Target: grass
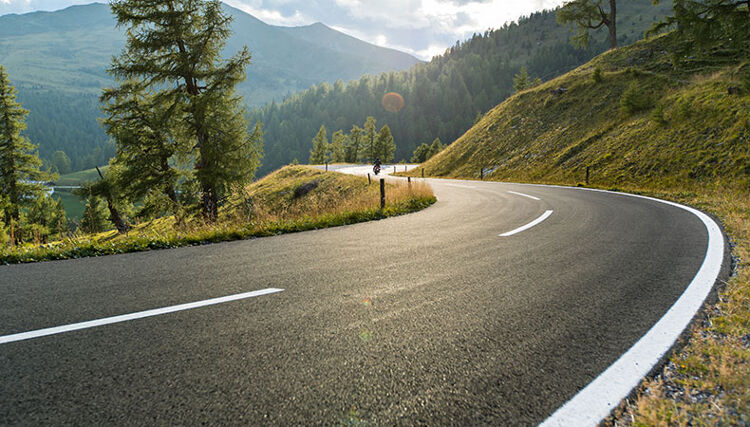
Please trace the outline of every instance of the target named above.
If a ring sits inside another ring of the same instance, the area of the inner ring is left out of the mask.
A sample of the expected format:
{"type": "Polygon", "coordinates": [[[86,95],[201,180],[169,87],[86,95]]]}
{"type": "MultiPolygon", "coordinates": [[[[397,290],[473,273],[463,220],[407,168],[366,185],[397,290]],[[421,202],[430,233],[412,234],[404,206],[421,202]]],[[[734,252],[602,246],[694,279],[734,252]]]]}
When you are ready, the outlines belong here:
{"type": "Polygon", "coordinates": [[[591,167],[591,186],[640,193],[694,206],[719,218],[734,245],[735,269],[732,279],[719,286],[719,302],[708,306],[688,334],[689,338],[658,375],[645,380],[636,398],[623,404],[616,416],[605,423],[620,425],[748,425],[750,421],[750,195],[750,85],[743,83],[750,78],[749,58],[720,56],[713,58],[679,57],[675,63],[673,36],[669,34],[605,53],[575,70],[535,88],[518,93],[490,111],[474,128],[420,167],[402,175],[431,176],[476,180],[483,168],[488,180],[584,186],[586,168],[591,167]],[[728,94],[728,87],[742,87],[739,94],[728,94]],[[552,93],[552,89],[566,87],[565,93],[552,93]]]}
{"type": "Polygon", "coordinates": [[[436,200],[429,186],[419,183],[388,183],[386,188],[387,202],[384,209],[380,209],[379,186],[368,184],[367,178],[322,171],[304,166],[288,166],[238,191],[224,206],[217,224],[208,224],[197,218],[189,218],[178,221],[172,216],[138,224],[127,234],[118,234],[115,230],[93,235],[74,235],[64,240],[43,245],[28,245],[12,248],[6,247],[0,248],[0,263],[23,263],[135,252],[261,237],[357,223],[410,213],[426,208],[436,200]],[[302,185],[315,183],[308,193],[301,195],[297,191],[302,185]]]}
{"type": "MultiPolygon", "coordinates": [[[[86,182],[98,181],[100,178],[95,168],[93,169],[83,170],[60,176],[54,183],[58,186],[79,186],[86,182]]],[[[105,173],[108,167],[109,166],[102,166],[100,169],[102,173],[105,173]]]]}

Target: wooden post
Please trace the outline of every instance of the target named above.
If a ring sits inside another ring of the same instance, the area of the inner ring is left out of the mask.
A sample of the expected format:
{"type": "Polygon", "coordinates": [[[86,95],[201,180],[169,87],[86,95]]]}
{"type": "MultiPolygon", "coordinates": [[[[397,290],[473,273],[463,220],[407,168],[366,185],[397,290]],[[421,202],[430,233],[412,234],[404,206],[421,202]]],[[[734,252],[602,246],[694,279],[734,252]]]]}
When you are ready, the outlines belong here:
{"type": "Polygon", "coordinates": [[[426,177],[425,176],[425,171],[423,167],[421,171],[422,178],[426,177]]]}
{"type": "Polygon", "coordinates": [[[368,185],[372,184],[371,183],[371,176],[369,172],[367,175],[368,181],[368,185]]]}
{"type": "Polygon", "coordinates": [[[325,170],[327,173],[328,169],[328,162],[326,162],[325,165],[325,170]]]}
{"type": "Polygon", "coordinates": [[[481,168],[480,171],[480,180],[483,180],[484,176],[484,168],[481,168]]]}
{"type": "Polygon", "coordinates": [[[380,181],[380,191],[381,199],[380,201],[381,209],[384,209],[385,207],[386,200],[385,195],[385,179],[381,178],[380,181]]]}
{"type": "Polygon", "coordinates": [[[408,183],[411,184],[411,177],[409,177],[411,176],[407,177],[408,183]]]}
{"type": "Polygon", "coordinates": [[[586,171],[585,182],[587,186],[589,184],[590,172],[590,168],[588,165],[586,168],[586,171]]]}
{"type": "Polygon", "coordinates": [[[396,166],[393,167],[394,173],[395,175],[396,171],[397,173],[396,166]]]}
{"type": "Polygon", "coordinates": [[[404,165],[404,172],[407,172],[407,165],[404,165]]]}

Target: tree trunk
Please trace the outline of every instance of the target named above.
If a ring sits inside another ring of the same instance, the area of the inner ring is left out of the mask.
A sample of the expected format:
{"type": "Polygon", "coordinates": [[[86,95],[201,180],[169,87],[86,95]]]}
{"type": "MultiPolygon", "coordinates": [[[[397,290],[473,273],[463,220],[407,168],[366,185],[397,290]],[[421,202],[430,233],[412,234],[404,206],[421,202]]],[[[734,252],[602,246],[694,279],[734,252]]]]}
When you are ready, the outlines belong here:
{"type": "Polygon", "coordinates": [[[610,43],[610,49],[615,49],[618,47],[616,27],[616,0],[610,0],[610,7],[609,26],[608,24],[610,43]]]}
{"type": "MultiPolygon", "coordinates": [[[[111,194],[108,186],[106,192],[104,195],[107,202],[108,209],[110,213],[110,219],[117,229],[119,234],[123,234],[128,232],[130,230],[130,226],[128,226],[122,218],[113,202],[111,194]]],[[[101,179],[104,180],[103,175],[98,167],[95,167],[101,179]]]]}

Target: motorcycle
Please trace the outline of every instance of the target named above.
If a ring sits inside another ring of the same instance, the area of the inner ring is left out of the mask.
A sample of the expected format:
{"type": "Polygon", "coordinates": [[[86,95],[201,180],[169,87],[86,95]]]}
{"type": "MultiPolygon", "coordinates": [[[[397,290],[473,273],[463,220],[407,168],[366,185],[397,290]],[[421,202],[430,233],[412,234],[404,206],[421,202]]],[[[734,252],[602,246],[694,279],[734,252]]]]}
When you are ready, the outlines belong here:
{"type": "Polygon", "coordinates": [[[376,164],[373,168],[373,171],[375,175],[377,175],[379,174],[381,170],[381,166],[377,165],[376,164]]]}

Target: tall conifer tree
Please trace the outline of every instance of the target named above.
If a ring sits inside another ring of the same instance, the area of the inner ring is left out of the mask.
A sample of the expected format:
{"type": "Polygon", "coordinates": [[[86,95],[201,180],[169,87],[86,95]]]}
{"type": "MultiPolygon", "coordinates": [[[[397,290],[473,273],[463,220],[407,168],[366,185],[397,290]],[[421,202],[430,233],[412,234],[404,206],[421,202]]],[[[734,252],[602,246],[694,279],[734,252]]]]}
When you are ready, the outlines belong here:
{"type": "Polygon", "coordinates": [[[110,72],[120,81],[135,80],[143,82],[148,90],[160,92],[159,96],[174,99],[180,111],[180,144],[194,156],[195,177],[199,181],[201,190],[201,206],[204,217],[211,222],[217,219],[219,201],[228,191],[231,185],[249,181],[258,167],[261,154],[261,131],[259,125],[249,134],[240,98],[235,94],[235,86],[246,78],[245,68],[251,60],[247,47],[228,60],[222,60],[219,55],[230,33],[231,18],[225,15],[218,0],[114,0],[110,4],[119,26],[126,26],[128,35],[126,48],[119,58],[114,59],[110,72]]]}
{"type": "Polygon", "coordinates": [[[32,203],[34,199],[42,194],[42,185],[37,182],[48,177],[39,170],[42,164],[36,152],[36,146],[20,133],[26,128],[25,120],[28,110],[24,109],[16,100],[16,89],[12,86],[6,69],[0,65],[0,193],[6,198],[7,204],[4,210],[4,221],[7,226],[12,227],[11,233],[17,242],[22,240],[19,225],[21,216],[20,212],[22,205],[32,203]]]}
{"type": "Polygon", "coordinates": [[[310,153],[310,164],[325,164],[328,160],[328,153],[329,147],[326,128],[323,124],[319,130],[318,134],[316,136],[313,140],[313,147],[310,153]]]}

